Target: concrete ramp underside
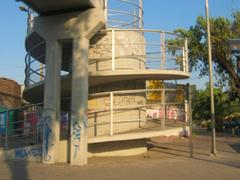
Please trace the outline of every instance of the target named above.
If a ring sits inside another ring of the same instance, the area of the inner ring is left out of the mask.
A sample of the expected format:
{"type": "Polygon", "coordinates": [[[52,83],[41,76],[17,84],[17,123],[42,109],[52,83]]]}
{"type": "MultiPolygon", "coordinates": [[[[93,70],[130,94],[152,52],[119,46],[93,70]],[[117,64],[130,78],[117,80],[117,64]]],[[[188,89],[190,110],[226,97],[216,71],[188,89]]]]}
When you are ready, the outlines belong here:
{"type": "Polygon", "coordinates": [[[18,0],[23,2],[36,12],[41,15],[52,15],[56,14],[65,13],[76,11],[83,10],[96,7],[102,7],[103,1],[101,0],[18,0]]]}
{"type": "MultiPolygon", "coordinates": [[[[188,75],[190,74],[177,71],[159,70],[144,70],[136,71],[132,70],[132,71],[123,72],[125,71],[114,72],[110,71],[109,73],[104,72],[102,73],[89,73],[89,84],[90,88],[99,85],[103,85],[109,83],[122,81],[131,80],[140,80],[138,79],[147,80],[161,80],[166,79],[164,80],[181,79],[186,79],[190,76],[188,75]]],[[[40,82],[33,85],[28,88],[25,89],[23,93],[23,98],[28,101],[32,103],[39,103],[43,102],[44,85],[44,81],[40,81],[40,82]]],[[[61,97],[63,98],[70,97],[71,93],[71,87],[72,89],[71,82],[71,75],[66,75],[61,77],[61,97]]]]}

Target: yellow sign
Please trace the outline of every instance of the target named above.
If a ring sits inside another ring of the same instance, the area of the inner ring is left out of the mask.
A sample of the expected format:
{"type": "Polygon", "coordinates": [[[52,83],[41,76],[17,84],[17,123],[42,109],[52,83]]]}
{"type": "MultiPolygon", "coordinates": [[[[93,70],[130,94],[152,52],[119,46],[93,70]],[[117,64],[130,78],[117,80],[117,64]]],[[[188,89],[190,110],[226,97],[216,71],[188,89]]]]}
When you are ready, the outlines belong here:
{"type": "MultiPolygon", "coordinates": [[[[162,89],[164,88],[164,84],[163,81],[157,80],[150,80],[152,81],[147,81],[147,89],[162,89]]],[[[147,100],[156,101],[161,101],[162,99],[162,91],[158,90],[160,91],[152,92],[148,92],[147,95],[147,100]]]]}

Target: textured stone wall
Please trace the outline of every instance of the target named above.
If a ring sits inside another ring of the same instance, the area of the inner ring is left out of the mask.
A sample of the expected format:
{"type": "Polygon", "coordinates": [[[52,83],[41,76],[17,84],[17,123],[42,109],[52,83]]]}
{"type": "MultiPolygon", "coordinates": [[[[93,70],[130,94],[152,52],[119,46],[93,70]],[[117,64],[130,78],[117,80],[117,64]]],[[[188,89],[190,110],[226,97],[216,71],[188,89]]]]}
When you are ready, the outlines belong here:
{"type": "Polygon", "coordinates": [[[20,85],[19,85],[14,81],[4,78],[0,78],[0,106],[4,107],[9,108],[19,107],[20,106],[22,102],[21,95],[21,89],[20,85]]]}

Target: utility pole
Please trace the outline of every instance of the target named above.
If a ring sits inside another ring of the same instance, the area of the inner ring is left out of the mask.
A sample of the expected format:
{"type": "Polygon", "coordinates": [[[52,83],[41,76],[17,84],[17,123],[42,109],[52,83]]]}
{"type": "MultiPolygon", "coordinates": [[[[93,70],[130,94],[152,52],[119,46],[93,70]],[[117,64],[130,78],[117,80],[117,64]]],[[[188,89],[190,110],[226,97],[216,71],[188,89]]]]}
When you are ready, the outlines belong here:
{"type": "Polygon", "coordinates": [[[208,52],[209,70],[209,82],[210,88],[211,106],[211,113],[212,131],[212,149],[211,154],[215,156],[216,156],[216,140],[215,123],[215,111],[214,102],[213,79],[212,61],[211,41],[210,27],[209,14],[209,5],[208,0],[205,0],[206,12],[207,30],[208,48],[208,52]]]}

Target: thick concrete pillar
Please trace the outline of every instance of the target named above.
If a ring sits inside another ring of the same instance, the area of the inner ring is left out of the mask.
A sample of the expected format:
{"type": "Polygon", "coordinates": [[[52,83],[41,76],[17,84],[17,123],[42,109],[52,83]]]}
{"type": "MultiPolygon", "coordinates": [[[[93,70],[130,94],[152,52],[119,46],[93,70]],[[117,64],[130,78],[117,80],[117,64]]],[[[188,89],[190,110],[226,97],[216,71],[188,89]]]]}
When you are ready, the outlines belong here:
{"type": "Polygon", "coordinates": [[[73,42],[73,51],[72,74],[72,91],[71,122],[71,133],[70,156],[70,165],[83,165],[87,164],[87,150],[88,152],[87,145],[88,147],[87,138],[87,122],[88,100],[88,61],[89,39],[82,37],[84,38],[74,39],[73,42]]]}
{"type": "Polygon", "coordinates": [[[59,43],[55,40],[50,40],[52,41],[47,41],[46,46],[46,74],[44,90],[44,110],[42,118],[43,118],[43,152],[42,159],[43,163],[52,164],[58,161],[56,155],[58,150],[57,147],[60,137],[60,84],[61,62],[61,47],[59,43]]]}

